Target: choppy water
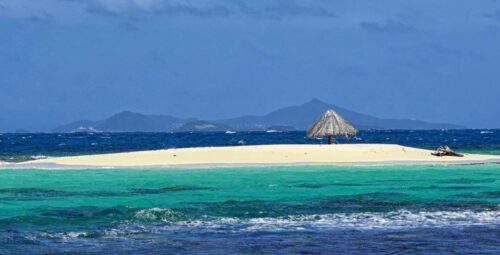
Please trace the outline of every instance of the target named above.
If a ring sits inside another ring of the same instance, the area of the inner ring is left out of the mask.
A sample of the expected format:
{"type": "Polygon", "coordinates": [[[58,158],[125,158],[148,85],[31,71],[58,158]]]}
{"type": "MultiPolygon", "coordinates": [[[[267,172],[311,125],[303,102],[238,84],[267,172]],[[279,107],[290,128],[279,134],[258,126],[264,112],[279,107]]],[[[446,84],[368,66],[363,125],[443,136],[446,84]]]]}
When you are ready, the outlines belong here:
{"type": "MultiPolygon", "coordinates": [[[[0,170],[0,254],[286,254],[387,254],[395,253],[452,254],[500,254],[500,164],[455,166],[383,166],[349,167],[345,166],[299,167],[267,167],[263,168],[151,170],[97,169],[49,171],[39,170],[0,170]]],[[[24,157],[28,155],[86,154],[98,152],[188,146],[194,139],[204,145],[221,145],[229,143],[231,134],[210,134],[203,140],[201,135],[186,135],[173,143],[175,135],[147,134],[88,134],[42,135],[38,134],[4,135],[0,144],[3,157],[24,157]],[[14,145],[5,145],[12,139],[16,141],[14,145]],[[21,142],[30,139],[38,141],[29,143],[21,142]]],[[[432,131],[448,140],[455,149],[495,153],[500,146],[498,134],[441,134],[437,131],[432,131]]],[[[406,145],[421,147],[434,147],[438,142],[423,135],[406,132],[360,134],[359,139],[374,141],[407,141],[406,145]]],[[[248,143],[275,141],[280,137],[289,142],[322,142],[306,140],[299,134],[253,134],[243,133],[234,142],[244,139],[248,143]]]]}
{"type": "MultiPolygon", "coordinates": [[[[0,160],[9,161],[24,160],[33,157],[71,155],[91,154],[172,148],[210,146],[246,145],[265,144],[306,144],[327,143],[326,139],[309,139],[305,137],[305,132],[279,132],[275,133],[257,132],[239,132],[234,134],[218,133],[213,133],[79,133],[57,134],[0,134],[0,160]]],[[[348,142],[353,143],[386,143],[434,149],[445,144],[453,148],[462,151],[500,154],[500,129],[496,130],[440,130],[418,131],[362,131],[348,142]]],[[[343,144],[344,140],[341,139],[337,141],[343,144]]]]}

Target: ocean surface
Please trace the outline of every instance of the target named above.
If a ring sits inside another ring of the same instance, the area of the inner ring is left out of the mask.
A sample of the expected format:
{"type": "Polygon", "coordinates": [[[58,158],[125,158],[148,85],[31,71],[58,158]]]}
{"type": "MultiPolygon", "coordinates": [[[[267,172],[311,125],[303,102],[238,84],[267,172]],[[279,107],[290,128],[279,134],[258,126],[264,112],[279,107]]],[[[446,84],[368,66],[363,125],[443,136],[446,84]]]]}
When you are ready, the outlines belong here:
{"type": "MultiPolygon", "coordinates": [[[[190,169],[102,169],[68,170],[0,169],[0,254],[500,254],[500,164],[480,164],[476,165],[420,166],[317,166],[190,169]]],[[[254,133],[167,134],[159,133],[29,134],[0,134],[0,160],[17,161],[49,156],[90,154],[179,147],[285,143],[324,143],[326,140],[306,139],[302,132],[271,133],[254,133]]],[[[500,130],[456,130],[452,131],[380,131],[362,132],[349,142],[362,143],[393,143],[424,148],[433,148],[446,144],[461,152],[500,154],[500,130]]]]}

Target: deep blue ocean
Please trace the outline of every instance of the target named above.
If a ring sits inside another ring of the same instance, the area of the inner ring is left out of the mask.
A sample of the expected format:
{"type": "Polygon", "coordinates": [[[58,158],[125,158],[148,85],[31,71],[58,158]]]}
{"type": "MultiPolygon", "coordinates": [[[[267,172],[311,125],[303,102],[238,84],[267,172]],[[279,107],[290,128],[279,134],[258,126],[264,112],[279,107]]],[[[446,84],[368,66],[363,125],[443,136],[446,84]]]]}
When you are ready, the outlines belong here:
{"type": "MultiPolygon", "coordinates": [[[[53,134],[55,133],[0,134],[0,160],[13,160],[33,156],[59,156],[121,152],[173,148],[209,146],[251,145],[266,144],[314,144],[327,143],[326,139],[310,139],[305,136],[305,132],[277,132],[273,133],[259,132],[248,132],[226,133],[222,132],[204,133],[70,133],[53,134]]],[[[435,149],[442,145],[447,145],[455,149],[468,152],[472,151],[484,153],[500,153],[500,130],[439,130],[417,131],[391,131],[362,131],[355,137],[350,139],[348,143],[376,143],[397,144],[422,148],[435,149]]],[[[336,141],[341,144],[347,142],[341,138],[336,141]]]]}
{"type": "MultiPolygon", "coordinates": [[[[92,169],[70,170],[0,169],[0,254],[500,254],[500,164],[478,164],[472,165],[347,166],[301,166],[188,169],[92,169]]],[[[0,134],[0,161],[21,161],[45,157],[188,147],[288,143],[327,143],[321,139],[307,139],[304,132],[239,132],[235,133],[108,133],[38,134],[0,134]]],[[[389,143],[433,149],[445,144],[460,152],[500,154],[500,130],[437,130],[433,131],[362,131],[348,142],[355,143],[389,143]]]]}

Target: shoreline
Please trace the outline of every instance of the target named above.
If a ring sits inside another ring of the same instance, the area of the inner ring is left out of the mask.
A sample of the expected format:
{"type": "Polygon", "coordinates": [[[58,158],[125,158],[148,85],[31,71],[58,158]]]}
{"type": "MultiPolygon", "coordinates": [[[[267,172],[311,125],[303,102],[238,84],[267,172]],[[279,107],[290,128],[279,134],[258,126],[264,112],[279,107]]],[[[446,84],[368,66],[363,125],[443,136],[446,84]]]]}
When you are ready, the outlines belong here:
{"type": "Polygon", "coordinates": [[[344,144],[328,145],[292,144],[290,145],[265,145],[185,148],[90,155],[59,157],[48,158],[16,163],[0,162],[0,169],[86,169],[90,168],[107,169],[152,169],[193,168],[264,167],[291,166],[326,166],[330,165],[347,166],[407,165],[460,165],[500,163],[500,155],[466,154],[462,158],[454,157],[437,157],[429,154],[433,151],[391,144],[344,144]]]}
{"type": "Polygon", "coordinates": [[[470,160],[472,161],[450,162],[431,162],[419,161],[407,162],[395,161],[375,162],[343,163],[307,163],[271,164],[254,164],[250,163],[246,164],[197,164],[175,165],[155,165],[121,166],[96,166],[74,165],[46,164],[38,163],[26,165],[0,165],[0,171],[5,170],[52,170],[56,171],[63,170],[159,170],[192,170],[215,169],[223,169],[234,168],[238,169],[253,168],[267,168],[290,167],[326,167],[330,166],[337,167],[366,167],[399,166],[459,166],[482,165],[487,165],[491,164],[496,165],[500,165],[500,160],[489,160],[477,161],[470,160]]]}

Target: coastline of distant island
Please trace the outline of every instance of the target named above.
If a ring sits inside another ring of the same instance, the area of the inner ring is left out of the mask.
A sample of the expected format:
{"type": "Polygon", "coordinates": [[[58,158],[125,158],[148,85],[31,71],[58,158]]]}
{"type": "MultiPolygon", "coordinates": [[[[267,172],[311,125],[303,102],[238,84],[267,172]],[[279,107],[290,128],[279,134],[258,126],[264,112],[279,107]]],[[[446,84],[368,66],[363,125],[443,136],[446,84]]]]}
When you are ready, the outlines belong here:
{"type": "Polygon", "coordinates": [[[180,118],[167,115],[150,115],[128,111],[124,111],[102,120],[79,120],[56,127],[51,131],[60,133],[81,132],[204,132],[247,131],[283,131],[306,130],[313,121],[327,109],[334,109],[342,115],[349,122],[359,130],[386,130],[409,129],[415,130],[434,129],[465,129],[465,126],[446,123],[433,123],[424,121],[407,119],[384,119],[353,111],[327,103],[317,99],[314,99],[301,105],[282,108],[264,115],[248,115],[228,119],[212,120],[202,120],[194,118],[180,118]]]}

